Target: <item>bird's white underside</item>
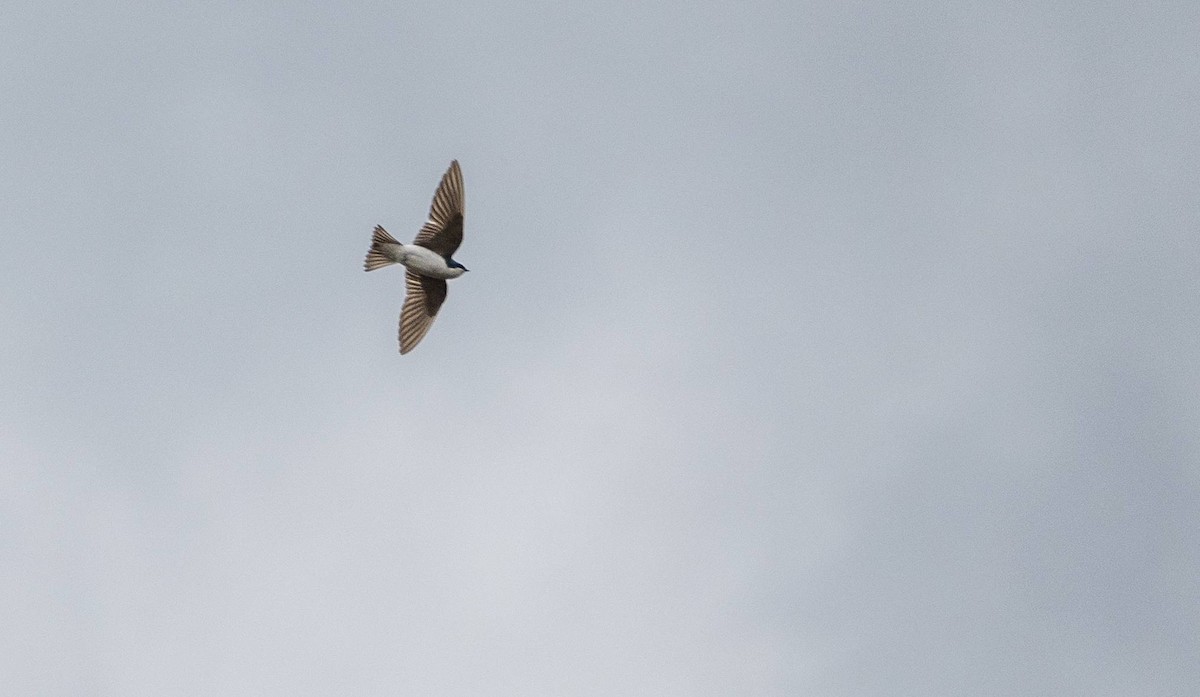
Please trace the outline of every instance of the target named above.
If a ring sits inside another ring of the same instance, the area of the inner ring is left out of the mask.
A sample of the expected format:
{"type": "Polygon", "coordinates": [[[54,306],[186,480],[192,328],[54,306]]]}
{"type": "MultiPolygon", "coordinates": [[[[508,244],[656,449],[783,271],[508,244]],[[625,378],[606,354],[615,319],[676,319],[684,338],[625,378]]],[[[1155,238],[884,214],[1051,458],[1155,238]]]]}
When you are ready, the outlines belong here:
{"type": "Polygon", "coordinates": [[[464,273],[463,269],[449,267],[443,257],[435,252],[419,245],[399,244],[388,244],[385,249],[389,256],[412,272],[421,275],[434,278],[447,279],[457,278],[464,273]]]}

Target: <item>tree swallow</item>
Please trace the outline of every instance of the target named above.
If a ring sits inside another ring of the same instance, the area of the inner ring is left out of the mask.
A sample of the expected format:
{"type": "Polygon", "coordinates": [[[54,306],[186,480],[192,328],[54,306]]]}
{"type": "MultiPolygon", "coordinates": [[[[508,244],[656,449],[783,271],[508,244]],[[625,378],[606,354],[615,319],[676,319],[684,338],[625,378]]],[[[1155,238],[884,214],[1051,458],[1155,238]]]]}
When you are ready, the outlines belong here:
{"type": "Polygon", "coordinates": [[[464,185],[459,163],[455,159],[443,176],[433,198],[428,219],[411,244],[401,244],[380,226],[375,226],[371,246],[364,263],[364,270],[371,271],[397,262],[406,268],[407,293],[400,318],[399,329],[400,354],[405,354],[412,350],[428,332],[447,294],[447,279],[457,278],[468,270],[451,257],[462,241],[464,213],[464,185]]]}

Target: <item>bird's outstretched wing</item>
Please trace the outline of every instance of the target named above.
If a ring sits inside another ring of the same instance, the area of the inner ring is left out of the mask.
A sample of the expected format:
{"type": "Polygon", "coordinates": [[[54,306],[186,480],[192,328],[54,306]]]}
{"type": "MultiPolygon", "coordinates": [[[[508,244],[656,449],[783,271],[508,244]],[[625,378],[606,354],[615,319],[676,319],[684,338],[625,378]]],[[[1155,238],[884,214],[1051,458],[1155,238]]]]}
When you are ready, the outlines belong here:
{"type": "Polygon", "coordinates": [[[428,248],[445,257],[450,257],[458,248],[462,240],[464,211],[464,187],[462,174],[458,161],[454,160],[443,176],[432,200],[428,221],[424,224],[414,240],[414,244],[428,248]]]}
{"type": "Polygon", "coordinates": [[[400,353],[405,354],[412,350],[426,335],[447,295],[447,285],[445,280],[427,277],[407,272],[406,277],[407,293],[400,318],[399,333],[400,353]]]}

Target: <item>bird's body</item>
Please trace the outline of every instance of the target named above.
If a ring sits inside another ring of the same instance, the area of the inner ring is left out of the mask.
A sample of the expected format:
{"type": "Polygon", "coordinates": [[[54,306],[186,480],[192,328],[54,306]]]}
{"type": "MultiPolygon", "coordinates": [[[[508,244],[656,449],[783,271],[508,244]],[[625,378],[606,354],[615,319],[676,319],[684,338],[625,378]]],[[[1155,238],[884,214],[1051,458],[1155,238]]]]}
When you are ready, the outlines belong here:
{"type": "Polygon", "coordinates": [[[414,244],[392,243],[384,243],[380,245],[383,254],[396,263],[404,265],[409,271],[423,276],[440,279],[451,279],[460,277],[466,270],[460,266],[450,266],[445,257],[427,248],[414,244]]]}
{"type": "Polygon", "coordinates": [[[451,257],[461,243],[464,217],[464,190],[461,170],[457,161],[453,161],[443,176],[432,202],[429,217],[412,244],[401,244],[379,225],[375,228],[370,249],[364,263],[365,270],[370,271],[397,263],[405,266],[407,292],[401,315],[399,332],[400,352],[406,354],[425,336],[445,299],[447,290],[446,280],[460,277],[468,270],[451,257]]]}

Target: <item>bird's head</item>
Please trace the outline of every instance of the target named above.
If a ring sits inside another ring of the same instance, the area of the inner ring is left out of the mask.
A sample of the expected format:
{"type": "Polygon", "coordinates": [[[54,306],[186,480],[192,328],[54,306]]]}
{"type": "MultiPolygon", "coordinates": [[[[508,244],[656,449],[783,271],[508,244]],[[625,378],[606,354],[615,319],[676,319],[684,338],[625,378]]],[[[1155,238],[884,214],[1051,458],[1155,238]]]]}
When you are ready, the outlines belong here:
{"type": "Polygon", "coordinates": [[[447,265],[451,268],[456,268],[461,269],[464,273],[470,270],[455,260],[451,259],[447,259],[447,265]]]}

